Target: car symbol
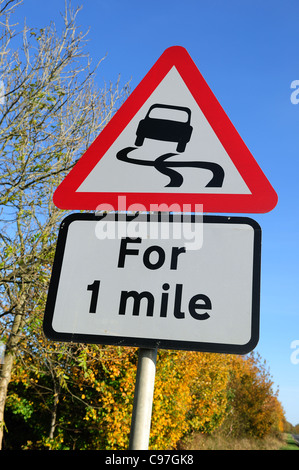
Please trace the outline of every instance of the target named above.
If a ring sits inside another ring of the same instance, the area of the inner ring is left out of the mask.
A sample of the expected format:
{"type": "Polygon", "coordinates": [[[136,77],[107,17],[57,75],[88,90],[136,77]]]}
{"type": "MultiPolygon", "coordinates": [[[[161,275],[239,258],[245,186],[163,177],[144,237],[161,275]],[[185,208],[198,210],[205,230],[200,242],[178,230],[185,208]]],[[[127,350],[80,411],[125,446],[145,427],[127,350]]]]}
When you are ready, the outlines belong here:
{"type": "Polygon", "coordinates": [[[145,138],[164,141],[178,142],[176,150],[183,153],[190,139],[193,129],[190,124],[191,118],[191,110],[186,107],[176,106],[161,104],[154,104],[149,109],[144,119],[140,121],[136,132],[136,136],[135,146],[142,146],[145,138]],[[172,119],[172,116],[175,116],[177,120],[172,119]]]}

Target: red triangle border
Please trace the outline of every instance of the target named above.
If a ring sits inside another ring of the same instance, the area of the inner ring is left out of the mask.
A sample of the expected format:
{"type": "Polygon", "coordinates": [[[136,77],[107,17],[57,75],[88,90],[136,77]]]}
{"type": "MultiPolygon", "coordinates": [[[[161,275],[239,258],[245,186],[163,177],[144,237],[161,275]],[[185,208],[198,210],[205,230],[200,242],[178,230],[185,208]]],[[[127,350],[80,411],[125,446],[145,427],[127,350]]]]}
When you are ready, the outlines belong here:
{"type": "Polygon", "coordinates": [[[180,211],[184,213],[184,208],[192,206],[188,210],[194,211],[197,205],[202,205],[204,213],[263,213],[271,211],[277,204],[278,198],[276,193],[233,125],[209,87],[187,51],[182,46],[174,46],[169,48],[164,52],[117,112],[58,187],[55,192],[53,198],[54,204],[61,209],[74,210],[97,210],[98,206],[112,210],[142,210],[151,211],[157,204],[160,210],[170,212],[175,207],[181,207],[180,211]],[[96,165],[157,87],[174,65],[185,83],[251,192],[251,194],[214,194],[200,193],[196,194],[182,193],[152,193],[76,192],[77,188],[81,185],[96,165]],[[118,207],[121,199],[122,207],[118,207]]]}

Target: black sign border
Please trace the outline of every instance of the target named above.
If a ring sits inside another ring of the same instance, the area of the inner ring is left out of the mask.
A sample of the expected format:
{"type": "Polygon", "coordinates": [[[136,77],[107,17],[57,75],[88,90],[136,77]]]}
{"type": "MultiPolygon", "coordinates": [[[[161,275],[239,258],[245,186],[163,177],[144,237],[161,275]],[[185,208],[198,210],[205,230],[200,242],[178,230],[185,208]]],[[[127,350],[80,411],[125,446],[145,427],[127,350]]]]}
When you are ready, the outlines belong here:
{"type": "MultiPolygon", "coordinates": [[[[69,226],[75,221],[81,220],[92,221],[106,220],[129,221],[135,219],[137,214],[119,213],[105,213],[98,215],[91,213],[74,213],[67,216],[62,222],[59,230],[56,249],[48,293],[43,324],[43,330],[46,337],[51,340],[61,342],[67,342],[136,347],[141,348],[197,351],[230,354],[247,354],[255,348],[259,340],[260,306],[261,249],[261,241],[262,233],[260,225],[253,218],[238,216],[232,216],[204,215],[199,217],[195,214],[188,215],[184,214],[169,214],[167,219],[171,222],[184,220],[189,217],[188,221],[201,223],[230,224],[243,224],[250,225],[254,231],[253,270],[252,297],[252,318],[251,337],[248,343],[243,345],[233,344],[214,343],[148,338],[124,337],[117,336],[69,333],[55,331],[52,326],[54,312],[65,248],[69,226]]],[[[146,221],[153,220],[153,213],[138,214],[139,221],[146,221]]],[[[156,220],[165,220],[160,213],[155,213],[156,220]]]]}

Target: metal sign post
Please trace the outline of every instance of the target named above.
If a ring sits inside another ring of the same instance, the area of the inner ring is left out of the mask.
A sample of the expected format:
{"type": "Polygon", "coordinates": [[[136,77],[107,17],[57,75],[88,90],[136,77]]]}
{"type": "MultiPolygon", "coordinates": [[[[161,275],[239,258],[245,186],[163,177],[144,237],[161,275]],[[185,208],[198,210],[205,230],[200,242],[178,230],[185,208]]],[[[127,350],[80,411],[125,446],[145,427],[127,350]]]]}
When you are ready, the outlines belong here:
{"type": "Polygon", "coordinates": [[[131,427],[129,447],[130,450],[146,450],[148,449],[152,409],[155,377],[157,354],[157,349],[148,349],[140,348],[139,351],[135,389],[131,427]]]}

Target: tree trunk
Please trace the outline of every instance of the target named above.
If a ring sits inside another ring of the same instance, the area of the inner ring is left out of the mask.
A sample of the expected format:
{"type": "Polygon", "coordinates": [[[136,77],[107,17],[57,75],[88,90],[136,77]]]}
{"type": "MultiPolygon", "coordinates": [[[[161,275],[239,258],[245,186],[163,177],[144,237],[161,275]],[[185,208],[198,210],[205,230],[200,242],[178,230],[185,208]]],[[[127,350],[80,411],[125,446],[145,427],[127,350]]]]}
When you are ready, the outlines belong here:
{"type": "Polygon", "coordinates": [[[59,399],[59,391],[60,387],[55,387],[54,397],[54,401],[51,416],[51,422],[50,427],[49,438],[52,439],[54,438],[54,434],[56,426],[57,415],[57,411],[59,399]]]}
{"type": "Polygon", "coordinates": [[[4,412],[7,395],[8,386],[10,382],[13,365],[16,352],[16,349],[20,339],[20,335],[19,334],[24,323],[24,315],[20,313],[15,315],[10,335],[6,347],[3,364],[0,371],[0,450],[2,449],[2,445],[4,428],[4,412]]]}

